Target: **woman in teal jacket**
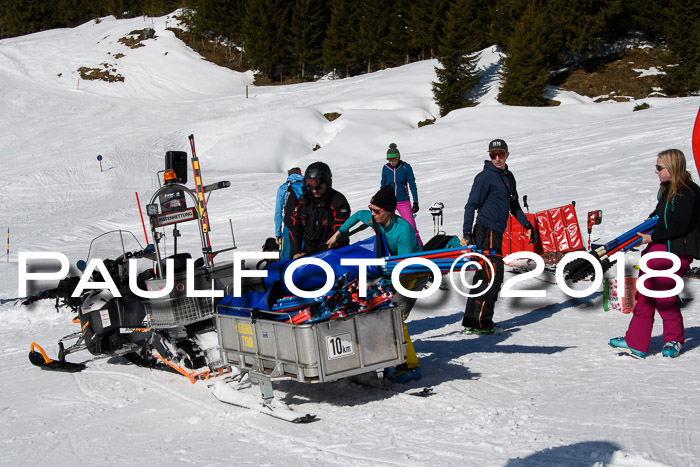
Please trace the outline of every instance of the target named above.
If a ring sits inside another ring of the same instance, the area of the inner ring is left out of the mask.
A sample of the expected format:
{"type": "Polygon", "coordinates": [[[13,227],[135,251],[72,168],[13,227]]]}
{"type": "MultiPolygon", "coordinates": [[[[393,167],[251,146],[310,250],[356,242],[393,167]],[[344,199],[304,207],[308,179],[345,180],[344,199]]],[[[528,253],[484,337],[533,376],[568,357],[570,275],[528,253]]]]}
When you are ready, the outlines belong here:
{"type": "MultiPolygon", "coordinates": [[[[347,233],[356,223],[361,222],[367,225],[375,225],[377,232],[384,234],[389,254],[394,255],[403,255],[422,251],[413,229],[410,224],[395,214],[397,203],[393,188],[384,185],[371,200],[367,210],[361,210],[354,213],[327,242],[329,248],[333,246],[341,235],[347,233]]],[[[419,362],[405,324],[403,326],[404,337],[407,343],[406,352],[406,364],[385,370],[385,375],[395,382],[405,382],[421,378],[419,362]]],[[[416,286],[416,277],[400,281],[406,289],[411,290],[416,286]]],[[[398,302],[402,302],[406,311],[410,302],[405,297],[394,295],[398,302]]]]}

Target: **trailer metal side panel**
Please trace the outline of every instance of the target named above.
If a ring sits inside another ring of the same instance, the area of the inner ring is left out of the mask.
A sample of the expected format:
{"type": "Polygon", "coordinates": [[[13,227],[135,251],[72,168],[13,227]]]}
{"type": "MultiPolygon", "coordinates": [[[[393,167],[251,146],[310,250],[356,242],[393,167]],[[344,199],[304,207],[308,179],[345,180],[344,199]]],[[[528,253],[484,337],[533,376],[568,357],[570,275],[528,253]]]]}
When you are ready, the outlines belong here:
{"type": "Polygon", "coordinates": [[[295,325],[277,321],[223,314],[216,316],[220,350],[225,363],[242,368],[248,368],[261,375],[268,375],[270,379],[295,379],[302,382],[325,382],[405,363],[405,344],[403,335],[401,311],[396,307],[386,309],[360,313],[343,318],[309,324],[295,325]]]}

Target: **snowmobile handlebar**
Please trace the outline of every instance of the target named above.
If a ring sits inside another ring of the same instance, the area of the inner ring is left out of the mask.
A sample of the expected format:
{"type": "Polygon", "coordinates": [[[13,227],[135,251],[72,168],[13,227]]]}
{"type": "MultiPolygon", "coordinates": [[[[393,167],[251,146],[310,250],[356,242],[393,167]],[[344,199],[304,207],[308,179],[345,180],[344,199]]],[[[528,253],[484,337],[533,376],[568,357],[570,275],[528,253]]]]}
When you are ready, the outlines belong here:
{"type": "Polygon", "coordinates": [[[73,276],[60,280],[56,288],[41,291],[34,295],[27,297],[20,303],[25,306],[30,305],[40,300],[56,298],[65,300],[69,305],[73,306],[78,299],[71,296],[81,278],[77,276],[73,276]]]}

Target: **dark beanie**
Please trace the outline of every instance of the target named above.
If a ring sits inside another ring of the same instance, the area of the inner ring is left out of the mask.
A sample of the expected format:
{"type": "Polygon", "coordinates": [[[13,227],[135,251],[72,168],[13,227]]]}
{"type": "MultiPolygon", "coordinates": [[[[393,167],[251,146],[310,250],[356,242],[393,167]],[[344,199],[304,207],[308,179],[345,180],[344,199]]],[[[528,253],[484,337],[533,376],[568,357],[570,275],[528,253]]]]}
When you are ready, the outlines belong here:
{"type": "Polygon", "coordinates": [[[395,143],[391,143],[388,150],[387,151],[387,159],[398,158],[400,157],[400,153],[395,143]]]}
{"type": "Polygon", "coordinates": [[[395,195],[394,190],[391,186],[385,185],[377,192],[371,200],[370,203],[379,208],[389,211],[395,211],[397,206],[397,200],[395,195]]]}

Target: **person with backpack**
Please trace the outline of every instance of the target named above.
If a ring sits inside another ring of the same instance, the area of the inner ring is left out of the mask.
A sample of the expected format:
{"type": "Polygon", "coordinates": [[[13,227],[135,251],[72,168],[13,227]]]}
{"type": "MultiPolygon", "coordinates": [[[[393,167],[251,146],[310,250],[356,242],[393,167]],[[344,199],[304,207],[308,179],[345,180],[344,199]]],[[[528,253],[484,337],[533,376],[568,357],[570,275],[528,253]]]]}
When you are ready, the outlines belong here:
{"type": "MultiPolygon", "coordinates": [[[[351,210],[348,202],[344,195],[332,187],[332,174],[329,166],[322,162],[314,162],[307,167],[304,176],[304,191],[291,215],[287,224],[289,228],[290,254],[293,259],[303,256],[315,254],[328,249],[326,242],[350,216],[351,210]]],[[[345,239],[337,246],[341,247],[349,245],[349,239],[345,239]]]]}
{"type": "Polygon", "coordinates": [[[494,250],[495,254],[487,255],[494,267],[493,271],[487,266],[475,272],[472,283],[473,287],[468,298],[462,323],[466,331],[477,334],[494,334],[495,326],[493,319],[495,304],[503,281],[504,269],[502,250],[502,239],[511,213],[527,231],[530,238],[530,245],[539,242],[539,235],[523,212],[519,202],[515,178],[508,168],[506,161],[509,157],[508,146],[502,138],[490,141],[488,148],[489,160],[484,161],[484,168],[475,178],[464,211],[463,234],[460,246],[476,245],[477,250],[494,250]],[[480,296],[475,296],[486,290],[490,282],[493,282],[490,288],[480,296]],[[475,211],[479,212],[474,224],[475,211]]]}
{"type": "Polygon", "coordinates": [[[295,207],[298,199],[303,194],[303,178],[300,168],[296,167],[288,170],[288,179],[277,190],[274,218],[275,228],[275,237],[280,249],[280,260],[287,260],[291,259],[289,244],[289,231],[286,221],[295,207]]]}
{"type": "MultiPolygon", "coordinates": [[[[646,247],[641,257],[656,252],[666,252],[677,256],[681,265],[678,269],[673,270],[671,260],[664,258],[653,258],[646,263],[649,270],[667,272],[650,275],[644,282],[644,286],[650,291],[654,292],[671,290],[687,271],[693,259],[700,259],[700,187],[692,181],[691,174],[687,171],[685,155],[679,149],[669,149],[657,154],[655,172],[660,180],[656,209],[649,217],[658,216],[658,221],[652,234],[638,233],[646,247]]],[[[638,288],[637,299],[632,318],[625,336],[611,339],[608,345],[641,359],[645,358],[650,345],[655,312],[659,313],[663,322],[663,340],[662,357],[673,358],[678,356],[684,343],[684,323],[680,308],[675,296],[651,297],[638,288]]],[[[646,273],[640,269],[640,280],[646,273]]]]}
{"type": "Polygon", "coordinates": [[[423,246],[415,220],[414,215],[419,211],[419,207],[416,183],[414,174],[411,166],[400,159],[400,153],[395,143],[391,143],[386,155],[387,163],[383,166],[380,184],[380,188],[388,185],[393,189],[397,200],[397,208],[398,214],[412,226],[419,245],[423,246]],[[413,203],[411,205],[411,195],[413,199],[413,203]]]}

